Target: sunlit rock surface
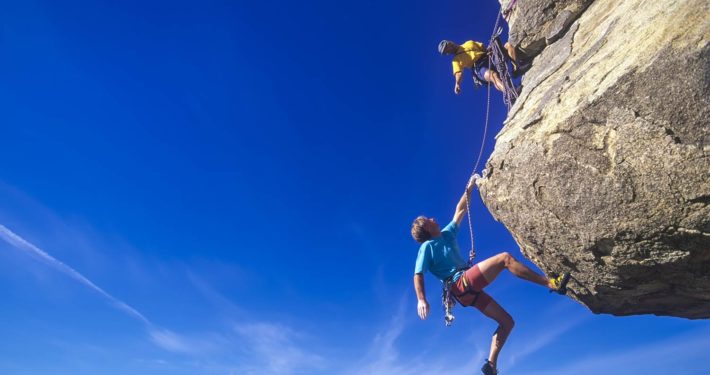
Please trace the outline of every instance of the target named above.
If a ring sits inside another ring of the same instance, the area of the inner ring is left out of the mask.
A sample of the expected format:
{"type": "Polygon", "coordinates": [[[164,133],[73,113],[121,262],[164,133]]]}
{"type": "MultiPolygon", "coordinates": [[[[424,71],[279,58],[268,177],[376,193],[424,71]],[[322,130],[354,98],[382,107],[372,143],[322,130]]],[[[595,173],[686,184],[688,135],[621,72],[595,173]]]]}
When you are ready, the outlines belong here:
{"type": "MultiPolygon", "coordinates": [[[[523,50],[532,58],[548,45],[559,39],[569,27],[594,0],[517,0],[514,5],[514,10],[510,15],[508,22],[510,29],[509,41],[523,50]]],[[[501,1],[503,9],[508,9],[511,0],[501,1]]]]}
{"type": "Polygon", "coordinates": [[[519,0],[519,7],[559,11],[523,21],[521,8],[511,18],[511,39],[531,45],[543,38],[544,48],[523,80],[524,89],[497,138],[497,142],[479,186],[483,200],[493,215],[509,229],[525,255],[549,274],[572,270],[571,296],[595,312],[619,315],[654,314],[693,318],[710,318],[710,51],[710,0],[663,1],[615,0],[571,1],[519,0]],[[550,39],[557,23],[564,31],[550,39]],[[559,16],[567,10],[573,15],[559,16]]]}

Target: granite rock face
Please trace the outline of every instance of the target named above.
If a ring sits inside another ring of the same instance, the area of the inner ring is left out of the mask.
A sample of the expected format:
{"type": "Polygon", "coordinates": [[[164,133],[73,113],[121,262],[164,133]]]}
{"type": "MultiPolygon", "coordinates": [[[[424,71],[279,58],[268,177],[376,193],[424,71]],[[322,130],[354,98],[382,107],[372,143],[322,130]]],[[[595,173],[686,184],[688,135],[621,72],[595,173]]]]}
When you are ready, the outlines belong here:
{"type": "Polygon", "coordinates": [[[529,0],[518,2],[517,19],[511,19],[511,34],[531,43],[544,38],[546,45],[523,80],[524,90],[508,116],[479,185],[482,198],[492,214],[510,230],[525,255],[549,275],[571,269],[570,295],[594,312],[618,315],[651,314],[710,319],[710,45],[710,3],[706,0],[651,1],[635,0],[557,1],[529,0]],[[575,15],[555,38],[547,37],[557,24],[568,23],[559,18],[567,9],[575,15]],[[541,10],[542,16],[521,21],[524,8],[541,10]],[[545,14],[545,9],[560,10],[555,17],[545,14]]]}
{"type": "MultiPolygon", "coordinates": [[[[512,44],[521,48],[528,57],[534,57],[544,48],[561,37],[567,29],[594,0],[517,0],[512,9],[508,22],[510,28],[509,40],[512,44]]],[[[506,10],[512,0],[505,0],[500,3],[506,10]]]]}

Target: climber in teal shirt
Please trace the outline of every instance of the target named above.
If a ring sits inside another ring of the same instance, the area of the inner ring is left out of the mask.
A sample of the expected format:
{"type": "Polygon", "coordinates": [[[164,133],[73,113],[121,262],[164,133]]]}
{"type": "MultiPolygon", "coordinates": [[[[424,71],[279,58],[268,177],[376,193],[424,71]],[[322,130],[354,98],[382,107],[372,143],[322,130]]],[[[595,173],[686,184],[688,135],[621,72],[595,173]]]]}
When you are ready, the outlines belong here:
{"type": "Polygon", "coordinates": [[[466,263],[462,258],[456,239],[458,231],[458,224],[454,220],[441,230],[441,235],[421,244],[417,258],[415,268],[415,274],[422,274],[428,270],[438,278],[443,281],[452,276],[459,270],[466,268],[466,263]]]}
{"type": "Polygon", "coordinates": [[[424,286],[424,274],[428,271],[449,286],[449,291],[462,306],[473,306],[485,315],[498,323],[498,327],[493,336],[489,356],[482,368],[483,375],[493,375],[497,373],[497,358],[514,325],[513,318],[493,299],[483,289],[492,282],[505,268],[518,277],[548,288],[560,294],[565,294],[569,273],[565,273],[556,278],[549,278],[539,274],[518,261],[506,252],[498,254],[469,267],[462,257],[456,239],[461,221],[468,208],[467,202],[476,181],[475,175],[469,182],[464,193],[460,199],[451,222],[441,230],[435,219],[422,216],[417,217],[412,224],[411,233],[413,237],[420,245],[415,265],[414,285],[418,301],[417,310],[421,319],[426,319],[429,313],[429,305],[427,301],[424,286]]]}

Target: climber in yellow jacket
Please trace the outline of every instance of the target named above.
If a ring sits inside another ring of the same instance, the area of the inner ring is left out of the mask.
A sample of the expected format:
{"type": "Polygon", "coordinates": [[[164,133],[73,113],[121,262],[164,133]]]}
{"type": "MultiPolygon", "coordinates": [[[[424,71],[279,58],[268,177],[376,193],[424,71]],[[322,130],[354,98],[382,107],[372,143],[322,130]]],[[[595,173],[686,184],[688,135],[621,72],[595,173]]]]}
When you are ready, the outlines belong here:
{"type": "MultiPolygon", "coordinates": [[[[455,79],[455,83],[454,92],[458,95],[461,91],[461,84],[464,68],[471,69],[474,75],[481,81],[492,83],[498,91],[505,92],[504,85],[498,73],[490,63],[488,53],[483,43],[471,40],[460,45],[448,40],[443,40],[439,43],[438,50],[440,54],[454,55],[452,62],[455,79]]],[[[523,67],[517,64],[517,50],[508,43],[505,43],[504,47],[513,64],[514,69],[513,74],[515,76],[519,75],[523,70],[529,68],[529,64],[523,67]]]]}

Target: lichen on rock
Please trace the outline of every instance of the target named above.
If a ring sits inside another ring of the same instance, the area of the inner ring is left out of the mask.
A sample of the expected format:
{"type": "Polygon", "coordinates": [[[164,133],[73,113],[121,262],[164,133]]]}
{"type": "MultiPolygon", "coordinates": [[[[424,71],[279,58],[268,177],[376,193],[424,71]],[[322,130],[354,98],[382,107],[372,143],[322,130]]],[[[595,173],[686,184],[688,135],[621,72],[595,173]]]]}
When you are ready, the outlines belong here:
{"type": "Polygon", "coordinates": [[[572,270],[571,295],[594,312],[619,315],[652,314],[696,318],[710,318],[710,45],[710,4],[707,0],[661,1],[568,1],[530,0],[518,2],[511,20],[511,40],[531,46],[544,39],[543,47],[523,81],[524,90],[507,118],[479,185],[482,197],[492,214],[508,228],[520,246],[523,253],[549,274],[572,270]]]}

